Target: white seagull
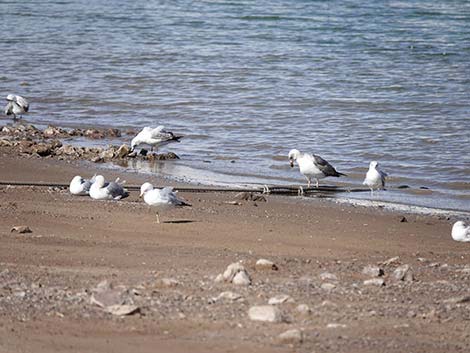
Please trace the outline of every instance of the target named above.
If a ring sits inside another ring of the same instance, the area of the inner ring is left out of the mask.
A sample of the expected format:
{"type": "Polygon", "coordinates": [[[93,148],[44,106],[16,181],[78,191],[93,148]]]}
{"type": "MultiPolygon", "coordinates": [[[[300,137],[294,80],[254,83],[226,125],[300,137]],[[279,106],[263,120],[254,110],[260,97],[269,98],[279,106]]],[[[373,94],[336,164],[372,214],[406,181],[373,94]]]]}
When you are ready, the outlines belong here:
{"type": "Polygon", "coordinates": [[[24,98],[18,95],[9,94],[6,98],[7,102],[8,102],[6,106],[5,107],[5,113],[8,117],[8,115],[13,115],[13,120],[17,121],[17,116],[21,117],[22,114],[26,113],[29,109],[29,105],[28,101],[24,98]]]}
{"type": "Polygon", "coordinates": [[[302,153],[296,149],[292,149],[289,153],[288,157],[290,162],[291,167],[294,167],[295,160],[299,166],[299,171],[307,178],[308,188],[311,184],[311,178],[314,178],[316,181],[316,187],[319,187],[319,180],[331,176],[336,177],[345,176],[347,175],[336,171],[334,167],[328,162],[319,156],[314,154],[302,153]]]}
{"type": "Polygon", "coordinates": [[[120,199],[128,196],[128,192],[119,182],[119,178],[116,179],[115,182],[105,182],[103,175],[97,175],[94,182],[91,186],[89,192],[90,197],[94,199],[101,200],[120,200],[120,199]]]}
{"type": "Polygon", "coordinates": [[[371,161],[369,167],[369,169],[363,182],[363,185],[365,185],[369,187],[371,191],[371,195],[373,195],[373,190],[376,189],[378,190],[381,189],[383,190],[385,187],[385,180],[388,175],[388,174],[382,171],[379,167],[379,163],[376,161],[371,161]]]}
{"type": "Polygon", "coordinates": [[[451,234],[453,240],[461,242],[470,242],[470,226],[468,226],[462,221],[457,221],[453,226],[451,234]]]}
{"type": "Polygon", "coordinates": [[[149,127],[145,127],[132,139],[131,144],[131,151],[134,151],[135,147],[139,145],[147,145],[151,146],[152,152],[154,147],[157,149],[160,147],[172,142],[180,142],[181,136],[174,135],[173,133],[165,130],[163,125],[161,125],[156,128],[149,127]]]}
{"type": "Polygon", "coordinates": [[[71,180],[69,187],[69,190],[72,195],[88,195],[91,186],[94,182],[96,177],[96,175],[94,176],[90,179],[85,179],[78,175],[71,180]]]}
{"type": "Polygon", "coordinates": [[[145,203],[154,208],[158,211],[156,213],[157,223],[160,223],[159,212],[163,210],[175,207],[180,207],[187,206],[191,207],[191,205],[183,200],[179,199],[176,192],[174,191],[172,187],[165,187],[161,189],[155,189],[151,183],[146,182],[141,186],[141,190],[140,197],[143,197],[145,203]]]}

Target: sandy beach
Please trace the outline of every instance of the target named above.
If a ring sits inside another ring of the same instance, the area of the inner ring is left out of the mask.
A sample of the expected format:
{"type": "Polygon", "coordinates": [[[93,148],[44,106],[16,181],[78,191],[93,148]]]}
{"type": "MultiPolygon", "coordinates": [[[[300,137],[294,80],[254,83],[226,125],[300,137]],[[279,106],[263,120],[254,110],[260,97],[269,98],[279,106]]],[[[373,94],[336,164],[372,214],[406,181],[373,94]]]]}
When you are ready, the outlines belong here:
{"type": "MultiPolygon", "coordinates": [[[[188,352],[288,352],[449,352],[468,351],[470,345],[468,283],[470,276],[468,245],[452,241],[450,235],[451,221],[442,217],[394,213],[378,209],[340,205],[328,200],[266,195],[266,201],[237,200],[235,193],[178,193],[194,206],[162,213],[163,224],[156,224],[155,217],[134,191],[123,201],[95,201],[87,197],[74,197],[61,188],[2,186],[0,190],[0,352],[188,352]],[[92,300],[103,281],[125,294],[137,310],[133,314],[124,316],[110,314],[92,300]],[[254,305],[267,305],[269,298],[285,295],[276,306],[282,315],[280,322],[274,323],[249,320],[248,311],[254,305]],[[241,261],[252,281],[251,285],[241,286],[215,279],[232,263],[241,261]],[[270,259],[278,269],[256,267],[258,259],[270,259]],[[33,232],[20,234],[11,231],[11,227],[26,224],[33,232]],[[402,265],[409,265],[408,272],[401,277],[395,271],[402,265]],[[280,338],[280,333],[297,329],[297,336],[280,338]],[[362,272],[368,264],[371,269],[368,273],[362,272]],[[385,273],[378,278],[376,270],[385,273]]],[[[0,160],[1,180],[67,183],[76,173],[87,177],[97,171],[91,165],[80,162],[20,156],[3,147],[0,160]]],[[[119,176],[130,184],[140,184],[146,177],[106,169],[103,173],[109,180],[119,176]]]]}

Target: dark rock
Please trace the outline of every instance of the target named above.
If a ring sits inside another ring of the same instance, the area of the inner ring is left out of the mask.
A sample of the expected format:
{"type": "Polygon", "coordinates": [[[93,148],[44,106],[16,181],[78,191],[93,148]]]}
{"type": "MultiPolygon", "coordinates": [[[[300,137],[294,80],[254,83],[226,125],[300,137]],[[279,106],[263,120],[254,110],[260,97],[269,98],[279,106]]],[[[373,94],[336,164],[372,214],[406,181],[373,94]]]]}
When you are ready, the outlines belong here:
{"type": "Polygon", "coordinates": [[[32,230],[27,226],[24,225],[20,226],[16,226],[12,227],[11,232],[16,232],[21,234],[28,233],[32,233],[32,230]]]}
{"type": "Polygon", "coordinates": [[[403,216],[400,220],[401,223],[405,223],[408,222],[407,218],[403,216]]]}
{"type": "Polygon", "coordinates": [[[116,152],[116,157],[120,158],[124,158],[128,156],[130,152],[130,147],[128,145],[124,144],[120,146],[116,152]]]}
{"type": "Polygon", "coordinates": [[[111,129],[106,130],[106,135],[110,137],[121,137],[121,131],[119,129],[113,128],[109,128],[111,129]]]}
{"type": "Polygon", "coordinates": [[[106,135],[102,132],[98,130],[94,129],[88,129],[84,132],[84,136],[85,136],[91,139],[103,139],[105,136],[106,135]]]}
{"type": "Polygon", "coordinates": [[[53,148],[52,147],[50,144],[40,143],[39,144],[32,146],[31,151],[33,153],[35,153],[43,157],[51,155],[52,153],[53,148]]]}

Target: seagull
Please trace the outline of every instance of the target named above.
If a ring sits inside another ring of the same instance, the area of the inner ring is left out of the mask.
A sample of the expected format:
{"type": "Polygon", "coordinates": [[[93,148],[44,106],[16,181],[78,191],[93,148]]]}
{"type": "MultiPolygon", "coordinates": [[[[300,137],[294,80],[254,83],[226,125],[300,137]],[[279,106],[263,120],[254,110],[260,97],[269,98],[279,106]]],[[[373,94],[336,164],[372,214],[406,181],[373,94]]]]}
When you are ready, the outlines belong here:
{"type": "Polygon", "coordinates": [[[451,234],[453,240],[463,242],[470,242],[470,226],[468,226],[462,221],[457,221],[453,226],[451,234]]]}
{"type": "Polygon", "coordinates": [[[388,175],[388,174],[379,169],[379,163],[376,161],[371,161],[369,167],[369,169],[363,182],[363,185],[365,185],[369,187],[371,191],[371,195],[373,195],[373,192],[374,188],[379,190],[380,189],[384,189],[385,187],[385,179],[388,175]]]}
{"type": "Polygon", "coordinates": [[[159,212],[166,209],[176,207],[182,207],[186,206],[191,207],[191,205],[183,200],[177,198],[177,194],[172,187],[165,187],[161,189],[155,189],[151,183],[146,182],[141,186],[141,190],[140,197],[143,197],[145,203],[152,207],[155,207],[157,211],[156,215],[157,223],[160,223],[159,212]]]}
{"type": "Polygon", "coordinates": [[[85,179],[78,175],[71,180],[69,187],[69,190],[72,195],[88,195],[91,186],[95,181],[96,175],[94,176],[90,179],[85,179]]]}
{"type": "Polygon", "coordinates": [[[128,196],[128,192],[119,182],[119,177],[113,182],[105,182],[103,175],[98,175],[93,179],[95,179],[94,183],[90,186],[89,194],[91,198],[99,200],[120,200],[120,199],[128,196]]]}
{"type": "Polygon", "coordinates": [[[294,167],[295,160],[299,166],[299,171],[307,178],[308,187],[310,187],[312,176],[316,181],[316,187],[319,188],[319,179],[331,176],[335,177],[346,176],[346,174],[341,173],[337,172],[333,166],[328,162],[319,156],[314,154],[302,153],[296,149],[292,149],[289,153],[288,157],[290,162],[291,167],[294,167]]]}
{"type": "Polygon", "coordinates": [[[13,115],[13,120],[16,121],[17,119],[17,115],[21,116],[23,114],[29,111],[29,104],[26,99],[18,95],[9,94],[6,98],[7,102],[8,102],[6,106],[5,107],[5,113],[8,117],[8,115],[13,115]]]}
{"type": "Polygon", "coordinates": [[[170,132],[165,130],[163,125],[161,125],[156,128],[149,127],[145,127],[132,139],[131,144],[131,152],[134,151],[135,147],[139,145],[150,145],[152,152],[154,147],[158,148],[169,143],[174,142],[178,142],[184,136],[177,136],[170,132]]]}

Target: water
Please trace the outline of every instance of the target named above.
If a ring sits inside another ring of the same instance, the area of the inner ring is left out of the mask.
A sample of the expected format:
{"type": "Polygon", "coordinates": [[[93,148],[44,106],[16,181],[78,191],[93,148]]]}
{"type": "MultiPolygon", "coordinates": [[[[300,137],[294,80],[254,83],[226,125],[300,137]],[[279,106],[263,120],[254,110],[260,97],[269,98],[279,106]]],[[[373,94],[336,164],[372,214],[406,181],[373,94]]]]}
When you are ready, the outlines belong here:
{"type": "Polygon", "coordinates": [[[360,185],[371,159],[378,160],[390,176],[390,190],[380,194],[379,199],[443,208],[470,210],[470,2],[462,0],[439,2],[433,0],[366,2],[358,0],[324,1],[153,1],[85,0],[65,1],[0,1],[0,51],[0,92],[22,94],[32,102],[28,121],[38,124],[52,123],[64,126],[111,126],[122,128],[161,124],[186,136],[182,143],[172,145],[171,149],[182,157],[169,171],[192,180],[216,183],[303,183],[302,175],[289,168],[286,155],[293,148],[318,153],[350,177],[341,180],[350,185],[360,185]],[[396,190],[400,184],[410,185],[412,189],[396,190]]]}

